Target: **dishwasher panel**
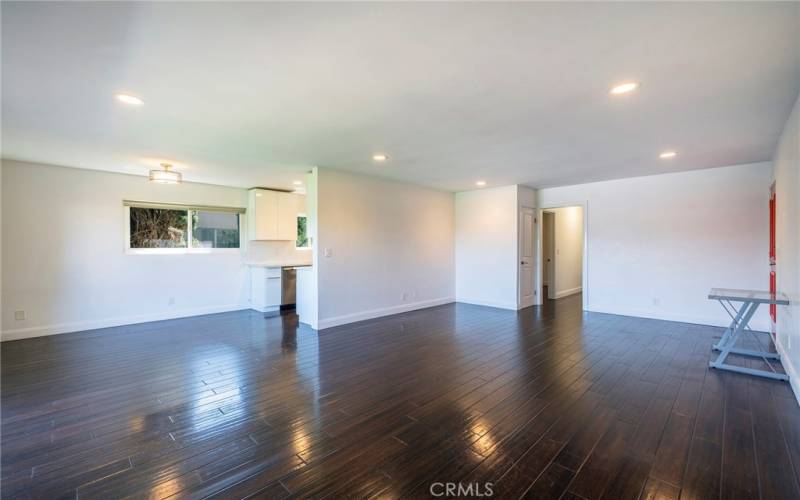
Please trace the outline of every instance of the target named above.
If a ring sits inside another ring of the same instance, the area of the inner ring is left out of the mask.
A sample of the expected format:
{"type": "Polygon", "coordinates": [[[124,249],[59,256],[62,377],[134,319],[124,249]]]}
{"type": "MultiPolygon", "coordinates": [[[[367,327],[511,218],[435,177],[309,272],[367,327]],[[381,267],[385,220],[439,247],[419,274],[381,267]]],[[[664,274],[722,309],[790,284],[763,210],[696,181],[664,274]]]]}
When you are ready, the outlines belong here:
{"type": "Polygon", "coordinates": [[[294,306],[296,303],[296,269],[293,267],[286,267],[282,269],[281,278],[281,306],[294,306]]]}

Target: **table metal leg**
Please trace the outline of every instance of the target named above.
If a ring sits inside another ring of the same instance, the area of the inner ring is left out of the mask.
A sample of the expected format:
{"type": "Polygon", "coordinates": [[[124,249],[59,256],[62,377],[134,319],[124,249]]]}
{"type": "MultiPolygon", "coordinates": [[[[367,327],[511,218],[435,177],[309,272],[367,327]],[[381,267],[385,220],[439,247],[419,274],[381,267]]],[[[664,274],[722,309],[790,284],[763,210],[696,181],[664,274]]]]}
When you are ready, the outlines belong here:
{"type": "MultiPolygon", "coordinates": [[[[725,331],[719,342],[714,346],[714,350],[721,350],[729,341],[733,331],[736,329],[739,324],[746,309],[746,304],[743,304],[736,313],[735,317],[730,313],[722,300],[719,300],[721,306],[725,309],[728,314],[732,316],[732,321],[728,328],[725,331]]],[[[731,303],[731,309],[733,306],[731,303]]]]}
{"type": "Polygon", "coordinates": [[[747,327],[749,322],[760,304],[756,302],[743,302],[732,323],[718,344],[714,346],[715,350],[721,351],[716,360],[709,363],[709,367],[769,378],[779,380],[788,380],[788,375],[779,373],[731,365],[725,363],[727,356],[732,353],[749,356],[776,359],[780,359],[776,353],[771,353],[738,348],[734,347],[740,335],[747,327]]]}

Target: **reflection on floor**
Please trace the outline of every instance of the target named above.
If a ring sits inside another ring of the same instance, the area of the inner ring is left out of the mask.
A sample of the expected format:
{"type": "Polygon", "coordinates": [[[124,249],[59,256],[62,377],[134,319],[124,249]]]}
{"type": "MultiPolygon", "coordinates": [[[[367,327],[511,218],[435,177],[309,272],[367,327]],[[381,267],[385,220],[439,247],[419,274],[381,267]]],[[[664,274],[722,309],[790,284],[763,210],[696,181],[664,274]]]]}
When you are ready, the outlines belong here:
{"type": "Polygon", "coordinates": [[[2,497],[46,497],[117,498],[128,495],[162,498],[176,495],[242,497],[254,494],[271,498],[287,496],[426,497],[459,482],[461,495],[492,492],[499,497],[570,498],[799,498],[800,412],[787,384],[707,370],[711,344],[722,331],[717,328],[582,312],[580,294],[518,312],[455,304],[315,332],[298,324],[294,315],[266,318],[253,312],[236,312],[5,343],[2,347],[2,497]]]}

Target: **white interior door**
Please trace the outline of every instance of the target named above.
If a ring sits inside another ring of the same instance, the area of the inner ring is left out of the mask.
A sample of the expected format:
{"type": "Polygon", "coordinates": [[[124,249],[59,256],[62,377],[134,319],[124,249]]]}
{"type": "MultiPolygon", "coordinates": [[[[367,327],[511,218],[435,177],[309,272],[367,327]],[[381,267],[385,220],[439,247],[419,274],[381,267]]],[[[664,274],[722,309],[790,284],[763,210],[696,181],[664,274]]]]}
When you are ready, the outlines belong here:
{"type": "Polygon", "coordinates": [[[533,208],[523,207],[520,213],[520,258],[519,276],[520,290],[520,307],[527,307],[535,304],[535,263],[534,259],[535,237],[535,219],[533,208]]]}

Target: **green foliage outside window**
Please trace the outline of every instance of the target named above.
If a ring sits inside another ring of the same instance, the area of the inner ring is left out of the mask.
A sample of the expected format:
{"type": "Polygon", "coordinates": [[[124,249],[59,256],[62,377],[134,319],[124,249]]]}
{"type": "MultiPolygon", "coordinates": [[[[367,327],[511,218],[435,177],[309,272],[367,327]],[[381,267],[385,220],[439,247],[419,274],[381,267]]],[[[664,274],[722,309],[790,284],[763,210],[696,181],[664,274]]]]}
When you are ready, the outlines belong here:
{"type": "Polygon", "coordinates": [[[308,247],[309,245],[308,237],[307,232],[307,216],[297,216],[297,234],[296,247],[301,248],[308,247]]]}
{"type": "Polygon", "coordinates": [[[158,209],[130,207],[130,248],[187,248],[187,211],[163,209],[158,209]]]}

